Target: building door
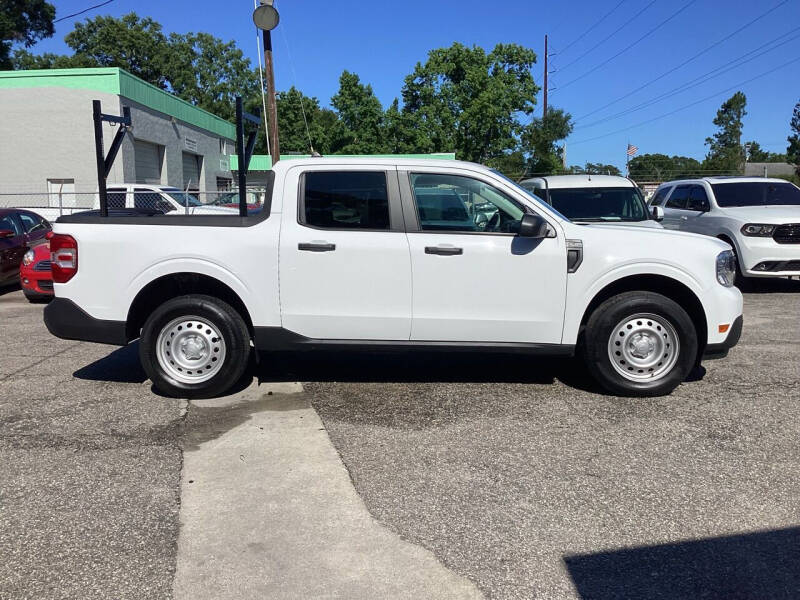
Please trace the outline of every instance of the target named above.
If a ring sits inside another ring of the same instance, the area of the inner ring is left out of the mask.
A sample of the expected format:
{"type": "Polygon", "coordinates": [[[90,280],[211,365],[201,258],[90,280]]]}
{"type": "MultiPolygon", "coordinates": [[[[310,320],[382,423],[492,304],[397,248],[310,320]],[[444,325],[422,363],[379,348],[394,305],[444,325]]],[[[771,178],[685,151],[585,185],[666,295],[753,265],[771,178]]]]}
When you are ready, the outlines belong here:
{"type": "Polygon", "coordinates": [[[134,145],[135,177],[137,183],[160,184],[163,160],[163,146],[140,140],[135,140],[134,145]]]}
{"type": "Polygon", "coordinates": [[[198,192],[200,188],[200,181],[202,162],[202,156],[185,152],[182,153],[183,175],[183,189],[198,192]]]}

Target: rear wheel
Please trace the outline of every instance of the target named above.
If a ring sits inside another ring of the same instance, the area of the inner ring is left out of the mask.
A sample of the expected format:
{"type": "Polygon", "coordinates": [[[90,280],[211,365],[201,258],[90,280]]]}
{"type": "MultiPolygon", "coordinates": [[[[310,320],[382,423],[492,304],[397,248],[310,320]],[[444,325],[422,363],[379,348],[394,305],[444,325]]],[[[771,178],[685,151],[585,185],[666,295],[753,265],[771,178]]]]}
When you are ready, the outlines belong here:
{"type": "Polygon", "coordinates": [[[584,338],[587,367],[598,382],[612,393],[627,396],[656,396],[669,394],[684,380],[694,366],[698,349],[697,333],[690,317],[677,303],[662,295],[650,292],[627,292],[608,299],[593,312],[587,323],[584,338]]]}
{"type": "Polygon", "coordinates": [[[170,396],[195,398],[216,396],[225,393],[241,378],[247,365],[250,352],[250,339],[246,324],[239,313],[228,304],[216,298],[202,295],[188,295],[169,300],[156,309],[145,322],[140,342],[140,360],[145,371],[157,389],[170,396]]]}

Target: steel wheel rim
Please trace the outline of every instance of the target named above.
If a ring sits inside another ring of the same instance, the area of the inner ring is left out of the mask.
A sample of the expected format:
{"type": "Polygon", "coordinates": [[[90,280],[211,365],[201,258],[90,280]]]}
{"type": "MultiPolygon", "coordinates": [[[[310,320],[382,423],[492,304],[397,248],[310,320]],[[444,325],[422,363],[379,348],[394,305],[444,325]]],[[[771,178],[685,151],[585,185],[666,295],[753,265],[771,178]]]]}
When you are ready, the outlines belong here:
{"type": "Polygon", "coordinates": [[[203,383],[214,377],[225,363],[226,351],[225,341],[218,328],[208,320],[195,316],[182,316],[171,321],[162,328],[157,339],[156,346],[157,359],[162,369],[172,378],[182,383],[191,384],[203,383]]]}
{"type": "Polygon", "coordinates": [[[680,341],[674,326],[666,318],[653,314],[643,313],[628,317],[618,323],[611,333],[608,344],[608,353],[609,359],[616,372],[629,381],[638,382],[647,382],[660,380],[669,374],[677,362],[680,351],[680,341]]]}

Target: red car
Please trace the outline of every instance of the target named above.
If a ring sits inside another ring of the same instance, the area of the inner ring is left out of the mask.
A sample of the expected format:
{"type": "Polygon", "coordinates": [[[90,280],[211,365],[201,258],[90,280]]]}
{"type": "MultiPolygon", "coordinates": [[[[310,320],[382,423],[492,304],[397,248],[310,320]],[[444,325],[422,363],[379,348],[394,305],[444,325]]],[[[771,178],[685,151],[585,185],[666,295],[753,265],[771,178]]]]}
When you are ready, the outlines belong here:
{"type": "Polygon", "coordinates": [[[20,282],[25,296],[31,303],[47,302],[54,297],[53,284],[51,272],[51,258],[49,242],[35,244],[24,254],[20,269],[20,282]]]}
{"type": "Polygon", "coordinates": [[[18,280],[23,257],[29,248],[39,243],[44,242],[47,234],[51,229],[50,223],[35,213],[25,210],[0,208],[0,286],[13,283],[18,280]]]}

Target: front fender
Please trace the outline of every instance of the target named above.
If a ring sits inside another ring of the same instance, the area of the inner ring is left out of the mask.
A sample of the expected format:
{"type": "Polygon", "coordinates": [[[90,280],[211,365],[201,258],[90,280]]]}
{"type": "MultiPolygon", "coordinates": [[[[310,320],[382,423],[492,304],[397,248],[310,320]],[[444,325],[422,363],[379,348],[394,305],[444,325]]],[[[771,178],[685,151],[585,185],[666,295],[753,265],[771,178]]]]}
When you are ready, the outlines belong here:
{"type": "Polygon", "coordinates": [[[683,284],[699,298],[703,297],[703,286],[697,278],[687,271],[672,264],[653,261],[649,262],[636,261],[626,264],[616,266],[603,273],[578,293],[577,287],[568,282],[568,294],[562,340],[562,344],[576,344],[583,316],[594,298],[607,287],[615,282],[627,277],[642,275],[656,275],[669,278],[683,284]]]}

